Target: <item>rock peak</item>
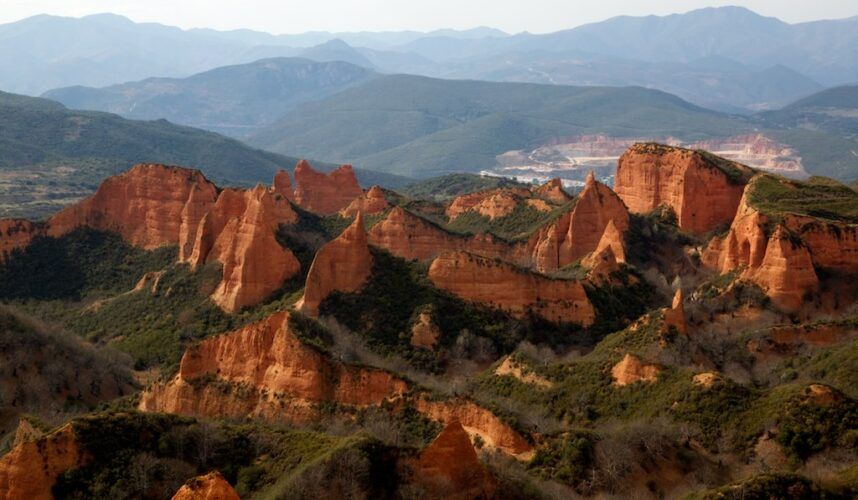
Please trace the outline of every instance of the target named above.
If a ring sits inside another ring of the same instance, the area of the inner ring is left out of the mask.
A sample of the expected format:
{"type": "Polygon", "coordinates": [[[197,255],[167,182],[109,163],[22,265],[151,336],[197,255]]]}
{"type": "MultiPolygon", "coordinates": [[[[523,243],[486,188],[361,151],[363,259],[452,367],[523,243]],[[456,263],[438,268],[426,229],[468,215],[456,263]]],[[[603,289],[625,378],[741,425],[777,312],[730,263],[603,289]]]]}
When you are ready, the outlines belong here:
{"type": "Polygon", "coordinates": [[[595,183],[596,179],[595,180],[595,175],[593,170],[590,170],[587,175],[585,182],[585,186],[589,186],[595,183]]]}

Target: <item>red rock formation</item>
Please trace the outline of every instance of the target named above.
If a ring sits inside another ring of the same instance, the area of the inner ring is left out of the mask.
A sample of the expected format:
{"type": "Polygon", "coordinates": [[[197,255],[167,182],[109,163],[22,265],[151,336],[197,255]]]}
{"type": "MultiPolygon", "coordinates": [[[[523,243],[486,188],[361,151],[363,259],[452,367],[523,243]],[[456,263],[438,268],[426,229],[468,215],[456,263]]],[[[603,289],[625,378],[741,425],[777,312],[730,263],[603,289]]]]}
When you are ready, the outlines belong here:
{"type": "Polygon", "coordinates": [[[533,235],[527,243],[525,253],[529,255],[528,259],[539,271],[551,271],[572,264],[597,249],[609,223],[612,222],[621,242],[623,233],[627,230],[629,222],[628,212],[619,197],[605,185],[596,181],[591,171],[588,177],[584,190],[580,193],[573,208],[553,223],[542,228],[533,235]]]}
{"type": "Polygon", "coordinates": [[[5,260],[13,251],[25,248],[39,235],[43,235],[45,231],[43,226],[23,219],[0,219],[0,264],[2,264],[5,260]]]}
{"type": "Polygon", "coordinates": [[[431,444],[421,451],[414,468],[415,478],[426,490],[430,497],[469,500],[476,498],[491,498],[494,492],[494,482],[481,463],[467,433],[458,420],[453,420],[448,423],[431,444]]]}
{"type": "Polygon", "coordinates": [[[786,215],[783,223],[790,232],[798,237],[809,250],[815,265],[842,273],[858,274],[858,225],[829,221],[825,221],[811,217],[792,215],[786,215]]]}
{"type": "Polygon", "coordinates": [[[817,289],[818,281],[809,252],[804,245],[793,240],[783,227],[778,225],[768,242],[765,254],[759,268],[746,270],[746,276],[762,287],[777,306],[788,311],[794,311],[800,308],[806,294],[817,289]]]}
{"type": "Polygon", "coordinates": [[[510,214],[524,199],[530,197],[531,193],[526,189],[497,189],[465,194],[454,199],[446,209],[445,214],[452,221],[465,212],[473,211],[490,219],[500,218],[510,214]]]}
{"type": "Polygon", "coordinates": [[[426,349],[433,350],[441,332],[433,320],[431,313],[425,311],[420,313],[418,318],[412,327],[410,342],[412,346],[426,349]]]}
{"type": "Polygon", "coordinates": [[[219,195],[217,201],[205,216],[201,218],[191,237],[183,237],[185,241],[192,241],[191,250],[186,256],[186,260],[195,268],[207,262],[217,261],[223,264],[223,278],[211,298],[225,311],[233,311],[259,303],[281,287],[285,280],[300,272],[300,264],[291,252],[278,243],[275,234],[280,224],[290,224],[297,221],[297,216],[286,199],[260,186],[250,190],[225,189],[219,195]]]}
{"type": "Polygon", "coordinates": [[[348,218],[356,216],[360,212],[369,215],[380,213],[388,209],[390,205],[387,201],[384,191],[378,186],[372,186],[369,190],[353,200],[347,207],[339,211],[340,216],[348,218]]]}
{"type": "Polygon", "coordinates": [[[214,471],[204,475],[193,478],[183,485],[172,498],[172,500],[241,500],[232,487],[219,472],[214,471]]]}
{"type": "Polygon", "coordinates": [[[573,199],[563,188],[561,179],[557,178],[553,178],[553,179],[534,190],[533,193],[536,197],[546,200],[556,204],[563,204],[573,199]]]}
{"type": "Polygon", "coordinates": [[[681,289],[678,289],[675,293],[671,307],[663,309],[664,328],[674,327],[680,334],[687,334],[687,326],[683,301],[683,295],[681,289]]]}
{"type": "Polygon", "coordinates": [[[429,278],[438,287],[448,291],[466,300],[485,304],[504,310],[517,317],[524,317],[530,312],[552,322],[574,322],[588,327],[595,320],[595,312],[581,283],[576,281],[552,279],[526,271],[504,262],[463,252],[447,252],[435,259],[429,268],[429,278]]]}
{"type": "Polygon", "coordinates": [[[423,260],[431,258],[447,249],[460,249],[468,245],[468,238],[453,235],[418,216],[408,212],[400,207],[396,206],[390,212],[387,217],[373,226],[369,232],[369,243],[387,250],[392,254],[408,260],[423,260]]]}
{"type": "MultiPolygon", "coordinates": [[[[682,148],[652,144],[636,144],[620,157],[614,189],[633,213],[647,213],[662,205],[667,205],[675,211],[680,229],[704,234],[730,222],[736,213],[742,194],[745,182],[740,180],[732,181],[712,160],[698,152],[682,148]]],[[[751,169],[742,165],[722,159],[724,163],[744,176],[750,175],[751,169]]]]}
{"type": "Polygon", "coordinates": [[[604,284],[610,281],[612,273],[620,270],[620,266],[611,247],[609,246],[600,251],[594,252],[583,260],[582,264],[590,269],[587,274],[587,280],[593,283],[600,284],[604,284]]]}
{"type": "Polygon", "coordinates": [[[274,192],[280,194],[290,201],[294,201],[294,193],[288,172],[279,169],[274,178],[273,188],[274,192]]]}
{"type": "Polygon", "coordinates": [[[344,165],[327,175],[314,170],[306,160],[301,160],[297,165],[294,173],[296,185],[294,196],[295,202],[303,208],[309,211],[321,214],[333,214],[346,207],[356,198],[361,195],[362,191],[356,179],[351,165],[344,165]]]}
{"type": "Polygon", "coordinates": [[[259,418],[271,421],[309,421],[318,417],[317,403],[326,402],[355,406],[377,405],[388,399],[403,395],[407,390],[407,384],[386,371],[355,367],[331,360],[316,350],[303,344],[295,334],[295,321],[288,312],[279,312],[261,321],[224,335],[205,340],[185,352],[177,375],[169,382],[156,383],[143,393],[139,406],[140,411],[163,412],[202,417],[235,418],[259,418]]]}
{"type": "Polygon", "coordinates": [[[613,367],[611,371],[614,385],[619,386],[623,386],[638,382],[652,383],[656,381],[661,370],[659,366],[652,364],[643,363],[639,358],[631,354],[627,353],[622,360],[613,367]]]}
{"type": "Polygon", "coordinates": [[[0,459],[0,498],[11,500],[51,500],[53,496],[51,490],[58,477],[67,470],[84,465],[89,459],[86,453],[81,450],[71,425],[66,425],[60,429],[35,441],[27,441],[16,446],[0,459]]]}
{"type": "Polygon", "coordinates": [[[355,292],[361,289],[371,273],[373,260],[367,242],[367,236],[364,225],[362,212],[358,212],[354,221],[340,236],[326,244],[318,250],[308,273],[303,297],[296,306],[297,309],[311,316],[317,316],[319,304],[334,291],[347,292],[355,292]]]}
{"type": "Polygon", "coordinates": [[[470,435],[478,435],[487,446],[504,452],[522,459],[529,459],[533,453],[533,446],[521,435],[488,410],[468,401],[433,401],[420,396],[415,402],[415,408],[421,413],[434,420],[447,424],[457,420],[470,435]]]}
{"type": "Polygon", "coordinates": [[[183,212],[202,213],[205,209],[187,208],[188,203],[203,204],[210,203],[216,198],[216,187],[197,170],[150,164],[141,164],[122,174],[106,179],[92,196],[57,213],[48,221],[48,235],[56,237],[66,234],[81,226],[119,233],[129,244],[145,249],[151,249],[166,245],[179,244],[183,212]]]}

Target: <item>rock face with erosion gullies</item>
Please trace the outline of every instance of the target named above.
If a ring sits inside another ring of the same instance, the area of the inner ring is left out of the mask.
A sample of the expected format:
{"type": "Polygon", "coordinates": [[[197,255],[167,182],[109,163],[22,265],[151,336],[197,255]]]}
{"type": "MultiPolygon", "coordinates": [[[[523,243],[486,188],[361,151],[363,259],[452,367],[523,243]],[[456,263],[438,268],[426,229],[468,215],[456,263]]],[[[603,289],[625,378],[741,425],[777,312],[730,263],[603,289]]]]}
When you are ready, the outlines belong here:
{"type": "Polygon", "coordinates": [[[248,325],[236,331],[206,340],[186,351],[182,358],[178,374],[170,381],[156,383],[143,393],[139,405],[141,411],[172,413],[207,418],[259,418],[270,421],[305,422],[318,417],[318,403],[331,403],[352,406],[377,405],[388,399],[397,397],[407,392],[407,383],[382,370],[357,367],[331,360],[316,350],[303,344],[296,334],[296,320],[287,312],[279,312],[259,322],[248,325]]]}
{"type": "Polygon", "coordinates": [[[297,204],[308,211],[325,215],[334,214],[346,207],[356,198],[362,195],[362,191],[357,181],[351,165],[343,165],[329,174],[325,174],[314,170],[306,160],[301,160],[296,166],[294,174],[296,186],[294,194],[294,199],[297,204]]]}
{"type": "Polygon", "coordinates": [[[340,216],[345,217],[353,217],[360,213],[371,215],[383,212],[388,209],[390,205],[387,200],[384,190],[378,186],[372,186],[370,189],[356,198],[345,208],[339,211],[340,216]]]}
{"type": "Polygon", "coordinates": [[[586,327],[595,321],[595,311],[587,296],[583,285],[577,281],[553,279],[524,270],[502,261],[478,256],[464,252],[447,252],[435,259],[429,269],[429,278],[438,287],[468,301],[480,303],[501,309],[517,317],[526,317],[530,312],[552,322],[576,323],[586,327]]]}
{"type": "MultiPolygon", "coordinates": [[[[585,187],[579,195],[573,207],[554,222],[543,227],[534,233],[524,245],[524,257],[519,257],[518,261],[529,264],[544,272],[567,266],[597,250],[610,223],[614,226],[609,232],[608,238],[616,238],[617,232],[620,236],[629,228],[629,215],[623,202],[610,188],[594,179],[592,172],[588,175],[585,187]]],[[[620,246],[615,252],[615,256],[625,256],[620,246]]]]}
{"type": "Polygon", "coordinates": [[[309,315],[317,316],[320,303],[334,291],[347,293],[359,291],[371,274],[373,260],[368,246],[362,213],[360,211],[353,222],[342,234],[319,249],[309,270],[303,296],[296,308],[309,315]]]}
{"type": "Polygon", "coordinates": [[[655,144],[636,144],[620,157],[617,168],[615,187],[616,192],[632,213],[647,213],[663,205],[671,208],[676,214],[679,227],[684,230],[699,233],[706,233],[731,222],[736,213],[746,183],[753,171],[749,167],[709,154],[682,148],[655,144]]]}
{"type": "Polygon", "coordinates": [[[563,204],[574,199],[563,189],[562,180],[559,178],[554,178],[546,183],[533,190],[534,196],[558,204],[563,204]]]}
{"type": "Polygon", "coordinates": [[[284,170],[280,170],[275,174],[273,186],[273,190],[277,193],[283,196],[290,201],[294,201],[294,190],[288,173],[284,170]]]}
{"type": "Polygon", "coordinates": [[[806,294],[815,291],[818,286],[818,280],[809,251],[801,242],[793,239],[782,226],[778,225],[775,231],[767,242],[766,251],[760,266],[756,269],[748,271],[747,277],[762,287],[775,304],[786,311],[794,311],[800,308],[806,294]]]}
{"type": "Polygon", "coordinates": [[[497,449],[522,459],[529,459],[533,454],[533,446],[520,434],[490,411],[471,402],[463,400],[441,401],[435,401],[420,396],[415,402],[415,408],[429,418],[447,424],[458,421],[470,436],[479,436],[489,449],[497,449]]]}
{"type": "Polygon", "coordinates": [[[17,445],[0,459],[0,498],[11,500],[49,500],[53,498],[52,489],[59,476],[68,470],[84,465],[88,460],[87,454],[82,450],[71,425],[68,424],[58,430],[36,440],[23,442],[17,445]]]}
{"type": "Polygon", "coordinates": [[[251,190],[223,189],[213,206],[199,221],[195,228],[191,228],[191,224],[183,224],[190,232],[183,239],[191,242],[190,251],[179,258],[196,268],[207,262],[217,261],[223,264],[223,278],[212,295],[213,301],[226,311],[234,311],[259,303],[281,287],[284,281],[300,272],[300,264],[290,250],[281,246],[276,237],[276,232],[281,224],[294,224],[297,220],[297,216],[286,198],[260,185],[251,190]]]}
{"type": "Polygon", "coordinates": [[[0,219],[0,264],[2,264],[13,251],[25,248],[38,236],[43,235],[45,231],[42,225],[22,219],[0,219]]]}
{"type": "Polygon", "coordinates": [[[205,212],[205,204],[211,204],[216,198],[216,187],[197,170],[153,164],[140,164],[125,173],[106,179],[92,196],[57,213],[47,223],[49,236],[59,237],[79,227],[85,227],[118,233],[129,244],[145,249],[152,249],[162,246],[179,244],[183,213],[193,214],[205,212]],[[198,207],[186,207],[190,204],[201,205],[198,207]]]}
{"type": "Polygon", "coordinates": [[[481,463],[467,433],[460,422],[455,419],[447,424],[431,444],[421,451],[414,466],[415,478],[432,498],[470,499],[479,498],[491,498],[494,491],[494,484],[490,476],[481,463]]]}
{"type": "Polygon", "coordinates": [[[172,498],[172,500],[240,500],[240,498],[233,488],[219,472],[215,471],[205,475],[192,478],[181,487],[172,498]]]}
{"type": "Polygon", "coordinates": [[[624,386],[638,382],[651,383],[657,381],[661,369],[658,365],[643,363],[637,356],[627,353],[622,360],[612,367],[611,371],[613,382],[615,386],[624,386]]]}

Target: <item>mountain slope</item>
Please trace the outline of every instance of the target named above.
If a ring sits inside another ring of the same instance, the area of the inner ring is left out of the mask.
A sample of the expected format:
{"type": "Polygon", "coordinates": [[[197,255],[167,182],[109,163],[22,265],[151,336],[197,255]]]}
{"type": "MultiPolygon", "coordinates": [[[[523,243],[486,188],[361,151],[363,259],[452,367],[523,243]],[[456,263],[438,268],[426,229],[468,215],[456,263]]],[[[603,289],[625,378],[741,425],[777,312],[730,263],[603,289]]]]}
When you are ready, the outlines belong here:
{"type": "MultiPolygon", "coordinates": [[[[68,110],[60,104],[50,100],[0,93],[0,216],[23,215],[44,215],[91,192],[103,178],[141,162],[169,163],[196,167],[218,182],[243,185],[271,181],[277,169],[293,167],[298,159],[254,149],[239,142],[214,133],[172,124],[165,120],[151,121],[132,121],[107,113],[68,110]]],[[[359,172],[359,181],[374,183],[397,180],[372,173],[359,172]]]]}
{"type": "Polygon", "coordinates": [[[261,126],[272,122],[297,104],[327,96],[373,77],[373,71],[344,62],[318,62],[296,58],[278,58],[261,60],[248,64],[222,67],[182,79],[154,78],[97,89],[84,87],[68,87],[47,92],[44,97],[58,101],[71,108],[104,111],[135,119],[166,119],[172,122],[196,127],[238,137],[250,134],[261,126]]]}
{"type": "Polygon", "coordinates": [[[287,113],[280,121],[248,139],[251,144],[277,151],[294,151],[310,157],[324,151],[327,158],[339,161],[347,158],[365,168],[424,177],[453,170],[474,171],[493,165],[495,156],[506,151],[540,145],[554,139],[587,133],[603,132],[621,136],[675,136],[691,139],[733,134],[747,127],[743,120],[700,108],[665,93],[639,88],[586,87],[442,80],[403,75],[381,77],[319,101],[304,104],[287,113]]]}

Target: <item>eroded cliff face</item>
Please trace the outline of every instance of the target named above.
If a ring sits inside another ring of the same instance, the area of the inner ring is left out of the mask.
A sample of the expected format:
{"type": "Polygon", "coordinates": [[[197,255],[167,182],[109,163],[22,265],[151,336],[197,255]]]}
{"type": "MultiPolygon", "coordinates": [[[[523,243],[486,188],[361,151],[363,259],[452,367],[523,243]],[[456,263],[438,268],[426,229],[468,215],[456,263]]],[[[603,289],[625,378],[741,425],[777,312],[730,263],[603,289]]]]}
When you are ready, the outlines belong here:
{"type": "Polygon", "coordinates": [[[139,406],[140,411],[163,412],[200,417],[243,418],[249,417],[272,421],[307,422],[318,416],[317,403],[331,402],[343,405],[360,406],[377,405],[388,399],[398,397],[407,391],[407,384],[386,371],[350,366],[331,360],[319,352],[303,344],[296,335],[294,321],[288,312],[279,312],[263,320],[230,333],[206,340],[188,350],[183,356],[178,374],[168,382],[156,383],[143,393],[139,406]]]}
{"type": "Polygon", "coordinates": [[[470,499],[479,498],[490,498],[495,490],[494,482],[481,463],[467,433],[460,422],[454,419],[448,423],[431,444],[421,451],[413,468],[416,481],[421,485],[432,498],[470,499]]]}
{"type": "Polygon", "coordinates": [[[378,186],[372,186],[370,189],[356,198],[345,208],[339,211],[340,216],[348,218],[354,217],[359,213],[370,215],[383,212],[388,209],[390,205],[387,200],[384,191],[378,186]]]}
{"type": "Polygon", "coordinates": [[[671,307],[663,309],[664,328],[668,328],[673,327],[680,334],[687,334],[687,325],[684,306],[684,298],[681,289],[678,289],[675,293],[671,307]]]}
{"type": "Polygon", "coordinates": [[[26,248],[36,237],[44,234],[45,230],[43,225],[35,223],[22,219],[0,219],[0,264],[2,264],[13,251],[26,248]]]}
{"type": "Polygon", "coordinates": [[[274,192],[279,194],[292,202],[294,199],[294,190],[288,173],[284,170],[279,170],[275,175],[273,185],[274,192]]]}
{"type": "Polygon", "coordinates": [[[715,160],[696,151],[675,147],[652,144],[636,144],[619,158],[614,189],[632,213],[647,213],[663,205],[669,206],[676,214],[679,227],[684,230],[699,233],[709,232],[732,221],[742,196],[745,180],[751,173],[751,169],[740,164],[722,159],[715,160]],[[731,179],[723,169],[733,171],[735,179],[731,179]]]}
{"type": "Polygon", "coordinates": [[[296,306],[297,309],[311,316],[317,316],[319,306],[324,299],[334,291],[353,292],[360,290],[371,273],[373,260],[368,246],[362,213],[358,212],[357,216],[352,223],[340,236],[324,245],[316,254],[308,274],[303,297],[296,306]]]}
{"type": "Polygon", "coordinates": [[[294,172],[296,186],[294,194],[294,199],[297,204],[306,210],[320,214],[334,214],[346,207],[356,198],[362,195],[362,191],[356,179],[351,165],[343,165],[329,174],[321,173],[313,169],[306,160],[301,160],[297,165],[294,172]]]}
{"type": "Polygon", "coordinates": [[[0,498],[8,500],[51,500],[53,496],[51,490],[60,475],[70,469],[84,465],[89,459],[86,453],[81,449],[71,425],[67,425],[54,432],[33,441],[27,441],[17,445],[0,459],[0,498]]]}
{"type": "Polygon", "coordinates": [[[801,242],[795,241],[782,226],[778,225],[768,242],[763,260],[757,269],[747,269],[745,276],[761,286],[776,305],[781,308],[788,311],[795,311],[801,308],[805,295],[816,290],[819,283],[809,251],[801,242]]]}
{"type": "Polygon", "coordinates": [[[792,215],[786,215],[783,224],[790,232],[798,237],[809,250],[815,265],[841,273],[858,274],[858,225],[831,221],[825,221],[811,217],[792,215]]]}
{"type": "MultiPolygon", "coordinates": [[[[539,229],[527,242],[524,249],[525,259],[537,269],[544,272],[558,269],[574,263],[597,249],[610,222],[613,226],[610,234],[619,233],[620,237],[629,227],[629,215],[622,200],[607,186],[595,180],[592,172],[588,175],[585,187],[579,195],[573,207],[554,222],[539,229]]],[[[524,259],[518,258],[519,263],[524,259]]],[[[619,254],[624,256],[624,251],[619,254]]]]}
{"type": "Polygon", "coordinates": [[[172,498],[172,500],[240,500],[238,495],[232,487],[219,472],[215,471],[207,474],[193,478],[181,487],[172,498]]]}
{"type": "Polygon", "coordinates": [[[497,449],[523,460],[533,457],[534,447],[522,436],[490,411],[469,401],[460,400],[434,401],[420,396],[415,402],[415,408],[429,418],[447,424],[458,421],[470,436],[479,436],[490,449],[497,449]]]}
{"type": "Polygon", "coordinates": [[[534,196],[551,202],[557,204],[563,204],[572,200],[572,196],[565,192],[560,178],[553,178],[553,179],[533,190],[534,196]]]}
{"type": "Polygon", "coordinates": [[[531,313],[552,322],[576,323],[586,327],[595,321],[595,312],[581,283],[576,281],[553,279],[529,272],[502,261],[463,252],[445,252],[432,262],[428,275],[434,285],[465,300],[499,308],[517,317],[523,317],[531,313]]]}
{"type": "Polygon", "coordinates": [[[189,235],[183,237],[183,241],[190,241],[190,251],[179,257],[195,268],[207,262],[217,261],[223,264],[223,278],[211,297],[213,301],[225,310],[230,312],[259,303],[281,287],[284,281],[300,272],[300,264],[290,250],[281,246],[276,237],[276,231],[281,224],[291,224],[297,222],[297,216],[286,198],[260,185],[251,190],[223,189],[213,206],[199,221],[196,227],[191,230],[191,223],[182,225],[189,230],[189,235]]]}
{"type": "Polygon", "coordinates": [[[92,196],[57,213],[47,223],[49,236],[59,237],[79,227],[85,227],[118,233],[130,244],[145,249],[153,249],[161,246],[179,244],[183,212],[204,213],[205,209],[200,207],[189,208],[185,205],[212,203],[216,197],[216,187],[197,170],[153,164],[140,164],[125,173],[106,179],[92,196]]]}

